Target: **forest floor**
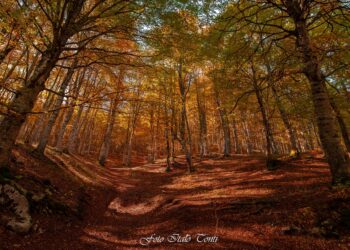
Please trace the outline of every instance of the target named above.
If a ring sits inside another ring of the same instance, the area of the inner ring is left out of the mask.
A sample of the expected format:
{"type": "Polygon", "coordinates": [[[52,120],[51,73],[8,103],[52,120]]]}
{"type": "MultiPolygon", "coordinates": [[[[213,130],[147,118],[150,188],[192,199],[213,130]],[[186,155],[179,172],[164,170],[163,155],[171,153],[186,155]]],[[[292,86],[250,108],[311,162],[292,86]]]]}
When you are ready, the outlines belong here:
{"type": "MultiPolygon", "coordinates": [[[[80,219],[75,216],[60,215],[48,210],[45,215],[42,211],[33,214],[34,227],[28,235],[20,236],[0,226],[0,249],[41,249],[50,250],[71,249],[76,250],[85,249],[219,249],[350,249],[349,219],[350,190],[331,187],[328,166],[319,154],[315,153],[303,156],[301,159],[284,161],[276,171],[266,171],[263,157],[236,155],[225,159],[218,157],[195,160],[196,172],[188,175],[183,158],[178,158],[180,165],[167,174],[165,170],[165,164],[162,160],[152,164],[146,164],[141,161],[135,162],[133,167],[124,167],[116,160],[109,160],[105,168],[98,167],[94,161],[85,158],[65,155],[57,155],[53,152],[48,152],[49,158],[53,161],[44,165],[34,159],[24,162],[20,173],[37,180],[48,178],[51,186],[55,187],[53,193],[60,199],[79,207],[80,219]],[[174,234],[180,235],[183,242],[174,243],[174,234]],[[78,177],[72,179],[71,175],[78,177]]],[[[24,152],[19,150],[18,157],[30,157],[24,152]]],[[[21,184],[26,187],[25,181],[21,184]]]]}

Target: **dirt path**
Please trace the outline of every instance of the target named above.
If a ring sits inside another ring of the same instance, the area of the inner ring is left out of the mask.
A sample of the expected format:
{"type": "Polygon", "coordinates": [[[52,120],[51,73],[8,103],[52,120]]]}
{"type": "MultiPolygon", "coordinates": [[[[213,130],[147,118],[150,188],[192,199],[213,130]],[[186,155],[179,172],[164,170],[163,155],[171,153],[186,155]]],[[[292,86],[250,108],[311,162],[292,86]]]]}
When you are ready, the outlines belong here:
{"type": "Polygon", "coordinates": [[[197,173],[188,175],[185,168],[178,168],[169,173],[164,173],[164,165],[161,163],[145,165],[129,169],[115,167],[111,163],[104,177],[114,189],[105,192],[95,193],[91,196],[90,206],[83,223],[61,223],[59,228],[48,230],[41,235],[35,235],[18,244],[17,249],[178,249],[346,249],[347,245],[335,239],[326,239],[305,233],[293,235],[283,233],[284,228],[292,224],[302,226],[305,219],[311,219],[314,207],[322,206],[330,195],[328,166],[320,160],[301,160],[285,166],[274,172],[265,171],[262,158],[256,157],[236,156],[230,159],[207,159],[197,164],[197,173]]]}

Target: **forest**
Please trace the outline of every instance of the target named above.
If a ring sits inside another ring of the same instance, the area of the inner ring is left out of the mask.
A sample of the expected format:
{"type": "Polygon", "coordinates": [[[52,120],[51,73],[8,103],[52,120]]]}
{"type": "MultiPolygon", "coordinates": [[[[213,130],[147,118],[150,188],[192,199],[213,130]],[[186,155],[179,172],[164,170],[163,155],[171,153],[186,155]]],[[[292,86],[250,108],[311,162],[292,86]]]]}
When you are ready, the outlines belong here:
{"type": "Polygon", "coordinates": [[[350,0],[13,0],[1,0],[0,8],[0,249],[179,249],[350,249],[350,0]]]}

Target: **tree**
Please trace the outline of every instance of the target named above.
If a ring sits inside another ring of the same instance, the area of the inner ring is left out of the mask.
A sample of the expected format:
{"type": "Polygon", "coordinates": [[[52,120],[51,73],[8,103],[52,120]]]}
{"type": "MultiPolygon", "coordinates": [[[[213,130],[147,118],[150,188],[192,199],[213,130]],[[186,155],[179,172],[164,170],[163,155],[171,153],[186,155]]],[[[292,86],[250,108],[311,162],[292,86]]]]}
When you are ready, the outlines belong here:
{"type": "Polygon", "coordinates": [[[52,4],[50,3],[39,1],[35,5],[33,1],[28,1],[19,2],[27,7],[28,11],[34,14],[39,14],[39,18],[33,20],[33,26],[37,27],[38,32],[42,39],[42,48],[35,46],[41,53],[40,59],[35,66],[33,72],[23,86],[17,90],[12,102],[8,107],[8,113],[1,124],[0,129],[1,138],[0,147],[0,165],[7,165],[14,145],[22,125],[25,121],[27,116],[32,110],[39,93],[45,89],[45,82],[49,77],[52,70],[58,62],[63,51],[72,51],[77,54],[81,48],[98,37],[109,32],[119,27],[120,23],[112,23],[111,27],[105,26],[101,26],[100,20],[107,17],[116,16],[125,16],[125,13],[130,13],[131,11],[126,4],[130,1],[120,1],[116,3],[108,3],[103,0],[97,1],[73,0],[71,1],[61,1],[52,4]],[[82,40],[78,39],[79,43],[75,43],[73,37],[83,30],[86,35],[91,27],[97,32],[92,32],[82,40]],[[40,27],[44,22],[49,22],[51,26],[45,35],[40,27]],[[77,45],[76,49],[71,47],[77,45]]]}
{"type": "Polygon", "coordinates": [[[348,6],[340,1],[300,1],[296,0],[284,1],[279,1],[268,0],[255,3],[250,3],[247,1],[240,1],[233,5],[233,16],[228,12],[226,16],[231,22],[233,19],[237,30],[245,26],[241,23],[246,23],[254,34],[263,34],[263,39],[271,38],[278,45],[287,39],[294,38],[295,45],[302,58],[303,67],[302,71],[308,80],[310,85],[313,103],[320,139],[328,161],[332,174],[334,184],[348,183],[350,176],[350,160],[345,148],[341,141],[339,130],[334,113],[333,113],[325,82],[326,73],[322,71],[322,55],[327,49],[315,49],[314,45],[316,41],[313,35],[322,29],[326,29],[329,34],[335,31],[329,27],[339,26],[341,30],[343,26],[340,22],[349,23],[346,18],[347,12],[342,12],[342,9],[346,10],[348,6]]]}

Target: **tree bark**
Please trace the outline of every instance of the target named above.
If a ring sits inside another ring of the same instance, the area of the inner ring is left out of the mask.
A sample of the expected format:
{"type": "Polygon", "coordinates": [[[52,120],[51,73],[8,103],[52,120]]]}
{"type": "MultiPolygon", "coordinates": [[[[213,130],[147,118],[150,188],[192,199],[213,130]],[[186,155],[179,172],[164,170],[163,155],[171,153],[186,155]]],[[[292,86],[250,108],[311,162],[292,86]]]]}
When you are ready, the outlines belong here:
{"type": "Polygon", "coordinates": [[[310,82],[314,109],[321,143],[331,170],[333,184],[341,184],[350,182],[350,160],[345,148],[341,141],[339,130],[336,122],[336,118],[333,112],[328,94],[325,83],[324,76],[322,73],[319,59],[311,44],[306,21],[304,17],[304,11],[299,4],[298,1],[285,1],[288,13],[293,19],[295,24],[296,40],[296,44],[300,51],[303,57],[304,67],[304,73],[310,82]]]}
{"type": "Polygon", "coordinates": [[[298,148],[296,134],[294,129],[289,119],[286,111],[281,101],[276,89],[274,85],[272,84],[271,86],[272,92],[276,102],[277,107],[279,111],[284,125],[287,130],[289,137],[291,148],[293,150],[297,153],[299,153],[299,149],[298,148]]]}
{"type": "Polygon", "coordinates": [[[340,129],[344,143],[348,152],[350,152],[350,139],[346,124],[333,98],[331,96],[330,99],[330,103],[335,113],[337,120],[339,124],[340,129]]]}
{"type": "Polygon", "coordinates": [[[246,152],[248,155],[252,153],[253,149],[253,148],[249,126],[247,123],[247,120],[246,113],[241,113],[241,117],[243,122],[243,129],[246,145],[246,152]]]}
{"type": "Polygon", "coordinates": [[[237,154],[241,154],[241,147],[239,138],[238,134],[237,123],[235,117],[232,117],[232,125],[234,137],[235,149],[235,153],[237,154]]]}
{"type": "Polygon", "coordinates": [[[180,62],[178,66],[178,82],[180,91],[181,99],[181,114],[179,126],[179,130],[180,138],[179,138],[182,149],[185,154],[188,169],[189,173],[194,171],[192,160],[192,147],[191,143],[190,133],[186,133],[186,131],[189,132],[189,130],[187,118],[186,97],[189,86],[185,86],[185,81],[183,75],[183,69],[182,60],[180,60],[180,62]],[[188,142],[189,144],[189,149],[187,146],[188,142]]]}
{"type": "Polygon", "coordinates": [[[60,108],[63,102],[65,94],[65,91],[67,87],[70,82],[75,71],[75,68],[78,62],[77,58],[75,58],[71,66],[68,70],[66,75],[62,82],[58,92],[59,95],[57,96],[53,106],[53,111],[40,137],[39,143],[36,149],[36,152],[40,154],[44,154],[45,149],[47,145],[52,129],[60,111],[60,108]]]}
{"type": "Polygon", "coordinates": [[[200,156],[201,158],[208,155],[207,142],[207,123],[205,106],[203,95],[204,95],[203,90],[204,92],[203,87],[199,86],[198,81],[195,81],[196,88],[197,102],[199,125],[200,130],[199,131],[199,140],[200,156]]]}
{"type": "Polygon", "coordinates": [[[82,132],[81,132],[79,144],[78,149],[78,154],[81,155],[86,155],[87,151],[88,153],[88,148],[91,147],[91,141],[93,134],[94,131],[93,130],[96,119],[97,109],[95,109],[90,116],[89,120],[86,123],[82,132]]]}
{"type": "Polygon", "coordinates": [[[128,166],[130,166],[131,162],[132,145],[135,127],[138,116],[140,110],[141,104],[138,102],[137,102],[133,105],[132,110],[132,112],[129,119],[127,133],[126,137],[124,150],[123,157],[123,165],[128,166]]]}
{"type": "Polygon", "coordinates": [[[124,73],[123,69],[120,69],[118,78],[116,83],[116,87],[115,89],[117,93],[115,95],[113,100],[111,100],[111,104],[110,113],[108,121],[106,130],[100,150],[98,159],[101,166],[104,166],[109,153],[110,146],[113,129],[115,123],[119,101],[119,97],[118,92],[121,89],[124,77],[124,73]]]}
{"type": "Polygon", "coordinates": [[[170,141],[169,126],[169,120],[168,105],[167,101],[168,97],[167,91],[167,87],[164,85],[165,98],[164,101],[164,110],[165,124],[165,128],[164,135],[166,142],[166,161],[167,163],[166,168],[166,172],[169,172],[171,169],[171,154],[170,141]]]}
{"type": "MultiPolygon", "coordinates": [[[[56,143],[55,147],[57,151],[61,152],[63,149],[63,140],[64,136],[67,126],[71,119],[73,115],[79,94],[83,81],[86,71],[86,67],[81,73],[76,75],[76,78],[74,84],[73,92],[73,96],[72,100],[69,105],[68,111],[65,115],[62,123],[58,130],[56,143]]],[[[97,76],[95,77],[94,78],[93,83],[97,82],[96,81],[97,76]]],[[[85,87],[84,96],[87,91],[85,87]]]]}
{"type": "Polygon", "coordinates": [[[154,163],[155,159],[155,144],[156,146],[155,138],[156,134],[155,136],[154,115],[154,105],[151,105],[150,116],[149,123],[150,121],[150,127],[151,145],[147,148],[149,149],[148,156],[148,162],[150,163],[154,163]]]}
{"type": "Polygon", "coordinates": [[[219,112],[220,120],[224,138],[224,147],[223,151],[224,157],[229,157],[231,153],[231,139],[229,122],[228,118],[227,113],[224,107],[223,108],[220,100],[219,93],[219,92],[216,86],[214,86],[214,89],[215,101],[217,105],[219,112]]]}
{"type": "Polygon", "coordinates": [[[273,164],[273,156],[276,152],[274,145],[273,133],[272,132],[271,127],[266,110],[264,104],[263,98],[260,87],[258,85],[258,81],[256,77],[256,73],[255,68],[252,61],[251,66],[253,77],[252,82],[255,92],[259,106],[259,109],[262,117],[265,134],[266,143],[267,157],[267,167],[270,171],[274,169],[273,164]]]}
{"type": "Polygon", "coordinates": [[[171,138],[171,163],[174,167],[175,163],[175,141],[177,137],[177,112],[175,102],[175,81],[172,80],[171,85],[170,99],[171,103],[170,102],[171,108],[171,124],[170,128],[171,138]]]}
{"type": "Polygon", "coordinates": [[[7,115],[2,122],[0,126],[0,166],[4,166],[8,165],[11,156],[11,152],[21,128],[26,119],[27,114],[30,113],[40,92],[44,90],[45,82],[49,76],[51,71],[55,66],[55,64],[61,52],[56,50],[44,52],[41,59],[39,62],[37,67],[27,85],[18,90],[13,101],[9,106],[8,114],[7,115]]]}
{"type": "Polygon", "coordinates": [[[98,160],[101,166],[104,166],[109,152],[111,139],[114,125],[116,119],[117,109],[119,101],[119,97],[115,96],[113,100],[111,100],[111,105],[109,117],[105,134],[104,135],[102,144],[100,149],[99,156],[98,160]]]}
{"type": "Polygon", "coordinates": [[[73,124],[71,133],[70,133],[68,145],[68,152],[71,154],[73,154],[75,150],[76,144],[77,144],[76,142],[79,130],[79,125],[82,114],[84,109],[84,105],[80,105],[78,111],[78,112],[75,119],[73,124]]]}

